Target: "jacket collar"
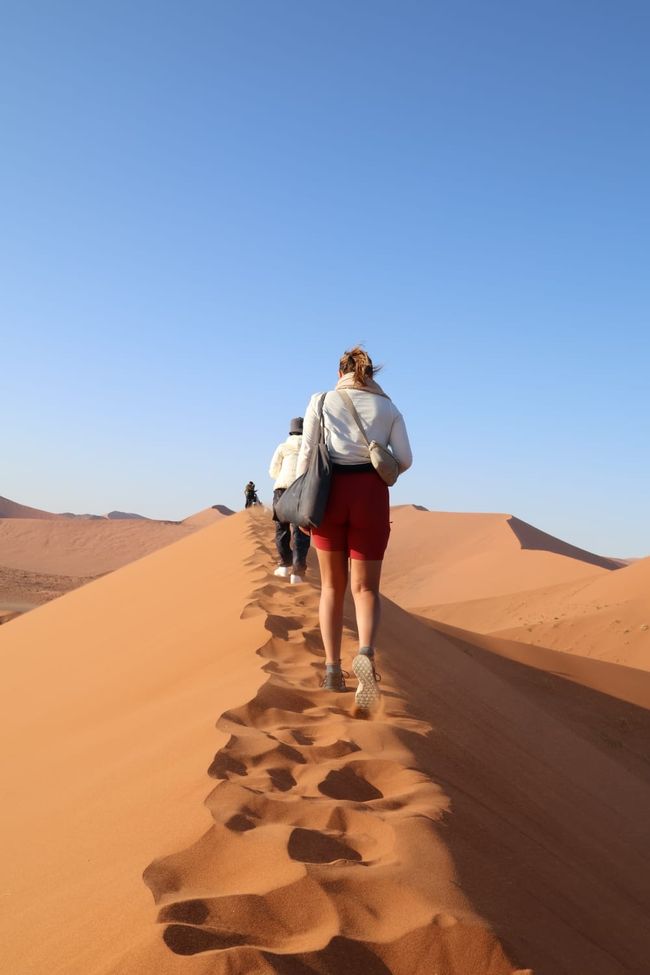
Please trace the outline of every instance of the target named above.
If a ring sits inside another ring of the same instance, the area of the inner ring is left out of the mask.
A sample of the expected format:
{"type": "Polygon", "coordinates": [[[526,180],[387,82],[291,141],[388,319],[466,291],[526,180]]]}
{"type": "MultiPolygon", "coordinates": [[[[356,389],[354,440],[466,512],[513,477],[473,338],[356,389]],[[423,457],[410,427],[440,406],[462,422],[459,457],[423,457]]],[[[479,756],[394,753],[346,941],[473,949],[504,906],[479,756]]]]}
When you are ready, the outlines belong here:
{"type": "Polygon", "coordinates": [[[345,389],[358,389],[384,397],[389,398],[377,382],[372,379],[368,380],[365,384],[355,383],[354,372],[344,374],[338,381],[336,385],[336,390],[345,389]]]}

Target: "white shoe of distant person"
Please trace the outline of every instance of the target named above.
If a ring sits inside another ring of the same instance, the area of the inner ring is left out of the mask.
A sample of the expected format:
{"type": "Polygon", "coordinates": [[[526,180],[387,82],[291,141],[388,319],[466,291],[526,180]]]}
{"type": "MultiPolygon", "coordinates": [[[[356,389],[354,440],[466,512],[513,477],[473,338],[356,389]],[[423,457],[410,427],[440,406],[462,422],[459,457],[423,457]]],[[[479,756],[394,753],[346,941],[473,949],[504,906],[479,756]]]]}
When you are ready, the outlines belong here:
{"type": "Polygon", "coordinates": [[[289,566],[279,566],[273,571],[275,576],[283,578],[287,578],[292,575],[292,568],[289,566]]]}
{"type": "Polygon", "coordinates": [[[300,575],[292,573],[290,577],[290,584],[293,585],[304,583],[305,581],[304,577],[300,575]]]}

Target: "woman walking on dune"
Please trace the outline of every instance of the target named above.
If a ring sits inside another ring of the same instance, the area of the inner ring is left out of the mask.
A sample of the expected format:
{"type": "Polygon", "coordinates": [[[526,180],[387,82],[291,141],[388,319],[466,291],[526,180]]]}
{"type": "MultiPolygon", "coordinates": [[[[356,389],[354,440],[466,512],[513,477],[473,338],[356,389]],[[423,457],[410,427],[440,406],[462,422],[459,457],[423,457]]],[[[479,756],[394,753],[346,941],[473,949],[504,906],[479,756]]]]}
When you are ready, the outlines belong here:
{"type": "Polygon", "coordinates": [[[326,511],[320,525],[311,532],[321,572],[320,625],[326,656],[326,672],[322,687],[332,691],[346,691],[345,676],[341,668],[341,649],[344,598],[349,574],[358,630],[359,650],[353,661],[352,668],[359,681],[355,700],[360,707],[371,708],[379,698],[374,666],[375,646],[380,619],[379,589],[382,564],[390,533],[388,487],[371,463],[368,442],[374,441],[391,449],[401,473],[411,467],[412,455],[404,420],[400,412],[374,379],[375,370],[368,354],[359,346],[341,356],[336,390],[312,396],[305,414],[303,437],[296,475],[306,472],[311,452],[318,445],[320,429],[319,407],[321,400],[326,444],[332,461],[333,471],[326,511]]]}

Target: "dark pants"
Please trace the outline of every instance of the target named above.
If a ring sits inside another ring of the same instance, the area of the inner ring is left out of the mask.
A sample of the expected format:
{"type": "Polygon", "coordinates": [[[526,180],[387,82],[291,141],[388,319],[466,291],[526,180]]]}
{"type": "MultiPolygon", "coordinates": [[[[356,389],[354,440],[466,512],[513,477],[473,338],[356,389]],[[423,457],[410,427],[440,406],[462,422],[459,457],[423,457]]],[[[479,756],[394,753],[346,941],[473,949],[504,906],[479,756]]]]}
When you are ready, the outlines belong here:
{"type": "MultiPolygon", "coordinates": [[[[292,566],[297,569],[304,571],[310,544],[310,536],[301,531],[298,526],[275,521],[275,538],[278,555],[283,566],[292,566]]],[[[285,489],[274,489],[273,499],[274,505],[283,494],[285,489]]]]}

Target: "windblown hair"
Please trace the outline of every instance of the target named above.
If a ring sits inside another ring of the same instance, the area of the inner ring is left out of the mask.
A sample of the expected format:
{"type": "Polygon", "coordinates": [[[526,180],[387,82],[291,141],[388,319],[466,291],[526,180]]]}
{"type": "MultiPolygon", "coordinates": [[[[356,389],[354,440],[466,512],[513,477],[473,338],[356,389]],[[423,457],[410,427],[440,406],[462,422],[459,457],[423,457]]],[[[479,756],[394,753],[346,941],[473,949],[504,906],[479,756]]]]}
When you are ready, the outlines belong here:
{"type": "Polygon", "coordinates": [[[375,374],[381,367],[374,367],[371,359],[367,352],[359,346],[345,352],[340,360],[339,369],[343,374],[354,373],[354,380],[356,384],[362,385],[366,385],[367,381],[373,378],[375,374]]]}

